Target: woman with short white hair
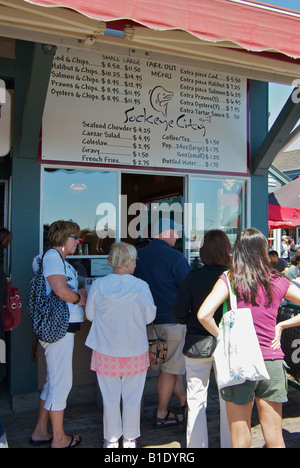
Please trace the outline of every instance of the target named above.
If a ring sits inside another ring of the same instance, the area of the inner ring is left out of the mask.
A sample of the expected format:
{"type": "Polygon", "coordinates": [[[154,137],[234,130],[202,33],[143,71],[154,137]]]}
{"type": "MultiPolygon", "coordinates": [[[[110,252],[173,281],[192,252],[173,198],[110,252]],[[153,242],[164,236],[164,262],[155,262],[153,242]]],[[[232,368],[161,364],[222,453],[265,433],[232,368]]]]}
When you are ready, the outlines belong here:
{"type": "Polygon", "coordinates": [[[146,325],[154,321],[156,310],[149,287],[146,282],[132,276],[136,266],[137,254],[135,247],[123,242],[113,244],[107,263],[113,267],[113,273],[94,281],[89,292],[86,307],[86,317],[93,323],[85,344],[92,349],[91,369],[97,373],[97,377],[103,400],[104,448],[118,448],[120,439],[123,435],[123,448],[136,448],[136,440],[140,435],[140,414],[141,400],[145,384],[146,375],[149,364],[149,348],[146,325]],[[120,405],[121,397],[123,405],[123,411],[121,416],[120,405]]]}

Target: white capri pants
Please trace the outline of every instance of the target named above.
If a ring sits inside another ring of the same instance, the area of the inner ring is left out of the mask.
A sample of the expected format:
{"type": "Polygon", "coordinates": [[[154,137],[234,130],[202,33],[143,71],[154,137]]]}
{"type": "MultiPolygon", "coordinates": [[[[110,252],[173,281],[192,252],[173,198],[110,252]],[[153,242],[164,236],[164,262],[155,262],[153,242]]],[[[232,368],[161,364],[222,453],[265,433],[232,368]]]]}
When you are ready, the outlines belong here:
{"type": "Polygon", "coordinates": [[[140,423],[141,401],[145,385],[146,376],[147,372],[137,374],[128,376],[105,376],[97,374],[97,377],[103,400],[103,416],[104,438],[110,442],[115,442],[119,440],[121,436],[128,440],[133,440],[140,437],[140,423]],[[121,397],[122,399],[122,417],[120,407],[121,397]]]}
{"type": "MultiPolygon", "coordinates": [[[[186,369],[187,391],[188,414],[187,427],[187,448],[208,448],[208,434],[206,413],[207,403],[207,397],[211,370],[214,363],[213,357],[205,359],[194,359],[185,357],[186,369]]],[[[225,402],[219,395],[220,405],[220,430],[221,448],[231,448],[231,436],[227,418],[225,402]]],[[[213,370],[216,372],[215,365],[213,370]]]]}
{"type": "Polygon", "coordinates": [[[74,341],[75,333],[68,333],[61,339],[54,343],[47,343],[40,341],[41,344],[45,352],[45,356],[47,367],[47,378],[40,397],[45,403],[44,408],[49,411],[61,411],[65,409],[68,396],[72,387],[73,379],[72,361],[73,357],[74,341]]]}

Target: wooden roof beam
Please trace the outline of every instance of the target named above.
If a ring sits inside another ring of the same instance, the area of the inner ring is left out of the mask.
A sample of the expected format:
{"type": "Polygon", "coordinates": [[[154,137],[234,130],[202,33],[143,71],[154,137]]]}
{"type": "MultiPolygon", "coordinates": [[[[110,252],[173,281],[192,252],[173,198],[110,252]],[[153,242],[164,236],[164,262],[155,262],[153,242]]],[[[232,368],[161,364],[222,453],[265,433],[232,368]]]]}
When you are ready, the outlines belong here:
{"type": "Polygon", "coordinates": [[[300,125],[295,128],[300,118],[300,88],[294,88],[285,105],[253,158],[251,164],[251,174],[257,176],[264,176],[273,162],[276,156],[287,148],[300,134],[300,125]]]}

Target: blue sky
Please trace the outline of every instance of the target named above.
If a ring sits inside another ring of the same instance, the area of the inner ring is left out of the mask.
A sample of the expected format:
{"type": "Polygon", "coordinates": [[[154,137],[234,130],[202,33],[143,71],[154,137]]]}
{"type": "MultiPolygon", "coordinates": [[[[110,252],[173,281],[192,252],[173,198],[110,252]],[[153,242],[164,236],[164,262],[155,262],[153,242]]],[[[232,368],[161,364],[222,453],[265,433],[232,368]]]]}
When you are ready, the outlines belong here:
{"type": "MultiPolygon", "coordinates": [[[[270,114],[269,121],[269,127],[270,129],[277,117],[287,100],[294,88],[293,86],[282,85],[273,83],[269,83],[269,110],[270,114]]],[[[300,148],[300,137],[286,150],[289,151],[295,150],[300,148]]]]}
{"type": "Polygon", "coordinates": [[[286,9],[290,9],[292,10],[299,11],[300,13],[300,4],[299,0],[265,0],[266,1],[260,3],[263,3],[270,4],[270,5],[282,7],[286,9]]]}
{"type": "MultiPolygon", "coordinates": [[[[269,129],[271,127],[294,88],[291,86],[282,85],[271,83],[269,85],[269,110],[270,114],[269,123],[269,129]]],[[[288,9],[300,12],[300,0],[264,0],[263,3],[288,9]]],[[[300,137],[287,149],[290,150],[300,149],[300,137]]]]}

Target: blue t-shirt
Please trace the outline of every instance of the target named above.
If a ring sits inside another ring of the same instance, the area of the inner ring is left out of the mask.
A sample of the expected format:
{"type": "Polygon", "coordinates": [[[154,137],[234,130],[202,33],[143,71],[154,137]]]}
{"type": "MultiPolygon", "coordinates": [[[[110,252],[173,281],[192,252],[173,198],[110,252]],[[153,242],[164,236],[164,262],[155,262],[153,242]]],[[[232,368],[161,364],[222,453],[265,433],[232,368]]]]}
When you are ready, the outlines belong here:
{"type": "Polygon", "coordinates": [[[182,282],[190,271],[190,267],[186,259],[182,253],[175,249],[171,248],[167,242],[161,239],[153,239],[148,246],[138,250],[138,255],[139,261],[134,273],[135,276],[142,279],[148,283],[157,309],[157,313],[155,323],[160,324],[177,323],[173,315],[173,305],[177,296],[178,290],[182,282]]]}

